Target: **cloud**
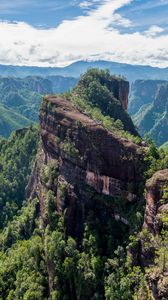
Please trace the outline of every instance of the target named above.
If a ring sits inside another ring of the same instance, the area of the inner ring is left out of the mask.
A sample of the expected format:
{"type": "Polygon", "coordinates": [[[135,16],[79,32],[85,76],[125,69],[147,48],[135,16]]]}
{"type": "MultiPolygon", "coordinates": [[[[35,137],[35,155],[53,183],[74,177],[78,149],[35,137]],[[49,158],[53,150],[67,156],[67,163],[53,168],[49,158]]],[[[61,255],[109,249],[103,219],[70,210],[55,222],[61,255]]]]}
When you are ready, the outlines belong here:
{"type": "Polygon", "coordinates": [[[23,22],[16,23],[0,22],[0,63],[19,65],[57,66],[63,66],[77,60],[86,59],[107,59],[113,61],[123,62],[137,64],[146,64],[163,67],[168,66],[168,54],[167,43],[168,37],[160,27],[154,25],[144,32],[123,33],[119,30],[124,27],[132,26],[131,22],[117,13],[117,10],[127,4],[133,2],[133,0],[104,0],[94,9],[88,10],[87,15],[78,17],[73,20],[63,21],[58,27],[48,29],[42,28],[35,28],[23,22]]]}
{"type": "Polygon", "coordinates": [[[83,9],[87,9],[94,6],[95,5],[101,2],[100,0],[91,0],[87,1],[83,1],[79,3],[79,7],[83,9]]]}
{"type": "Polygon", "coordinates": [[[84,1],[80,3],[79,6],[79,7],[84,8],[88,8],[93,5],[93,2],[88,1],[84,1]]]}
{"type": "Polygon", "coordinates": [[[155,36],[159,34],[164,32],[166,30],[160,27],[161,26],[154,25],[152,26],[146,31],[145,30],[145,34],[148,36],[152,36],[150,37],[155,36]]]}

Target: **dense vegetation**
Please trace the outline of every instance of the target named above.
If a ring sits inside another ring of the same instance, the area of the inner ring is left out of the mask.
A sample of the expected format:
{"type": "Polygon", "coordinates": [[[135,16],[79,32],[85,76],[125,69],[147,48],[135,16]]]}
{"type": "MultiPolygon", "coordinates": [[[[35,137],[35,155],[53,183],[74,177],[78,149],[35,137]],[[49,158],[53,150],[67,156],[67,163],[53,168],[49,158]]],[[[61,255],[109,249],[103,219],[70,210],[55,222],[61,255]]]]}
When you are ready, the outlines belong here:
{"type": "MultiPolygon", "coordinates": [[[[128,231],[128,225],[121,222],[116,222],[111,216],[102,220],[96,210],[90,210],[85,223],[82,238],[77,238],[67,233],[64,215],[60,217],[55,209],[55,200],[52,190],[48,189],[45,199],[45,206],[48,224],[44,224],[40,214],[38,198],[25,202],[25,190],[37,150],[38,140],[38,130],[35,126],[28,129],[20,130],[12,134],[8,140],[1,138],[0,143],[0,274],[0,300],[43,300],[47,299],[58,300],[151,300],[145,276],[149,270],[133,265],[132,253],[137,251],[139,239],[143,238],[147,246],[151,243],[149,234],[141,230],[143,220],[144,204],[143,189],[140,190],[140,200],[138,204],[129,203],[123,199],[116,199],[96,194],[99,205],[103,202],[112,203],[131,225],[128,231]]],[[[121,110],[121,106],[109,91],[106,84],[110,79],[109,72],[91,70],[82,77],[78,85],[71,94],[66,94],[77,107],[103,123],[103,126],[116,132],[124,133],[123,129],[126,121],[130,122],[128,115],[121,110]],[[101,84],[101,79],[105,78],[105,84],[101,84]],[[89,84],[91,76],[93,83],[89,84]],[[108,98],[109,106],[105,104],[108,98]],[[117,119],[121,117],[122,121],[117,119]]],[[[158,150],[148,138],[146,150],[146,162],[148,169],[145,175],[148,179],[156,170],[168,168],[168,154],[163,150],[158,150]]],[[[47,166],[41,166],[41,171],[39,175],[43,184],[48,186],[57,184],[59,176],[57,165],[48,164],[47,166]]],[[[160,242],[168,243],[166,235],[159,241],[157,249],[158,254],[154,268],[163,268],[163,247],[159,247],[160,242]]],[[[70,151],[77,155],[72,146],[65,144],[66,150],[70,151]]],[[[66,193],[66,187],[63,182],[60,190],[62,194],[66,193]]],[[[85,193],[95,195],[95,191],[89,189],[85,193]]]]}
{"type": "Polygon", "coordinates": [[[164,150],[168,150],[168,142],[166,142],[162,145],[161,146],[160,148],[164,150]]]}
{"type": "Polygon", "coordinates": [[[73,102],[77,108],[102,124],[106,129],[110,130],[119,135],[128,137],[133,139],[138,142],[140,142],[137,132],[130,117],[127,113],[123,108],[120,102],[114,95],[111,87],[115,85],[115,81],[118,82],[122,81],[124,78],[120,77],[111,76],[108,70],[89,69],[84,75],[82,75],[77,85],[71,93],[65,93],[63,96],[73,102]]]}
{"type": "MultiPolygon", "coordinates": [[[[145,271],[138,266],[136,267],[132,265],[131,253],[138,247],[138,240],[141,238],[145,241],[146,249],[151,245],[150,236],[146,231],[139,232],[142,222],[142,215],[138,211],[136,219],[132,220],[132,234],[128,240],[128,231],[126,227],[112,219],[104,220],[103,226],[97,215],[92,210],[88,216],[82,240],[80,242],[73,237],[67,235],[64,223],[64,218],[59,218],[54,210],[54,199],[52,191],[48,191],[47,200],[47,212],[51,224],[44,228],[40,225],[41,221],[39,215],[38,200],[34,199],[31,203],[25,204],[19,213],[3,230],[0,236],[0,294],[3,299],[14,299],[39,300],[48,299],[49,295],[49,289],[53,290],[49,298],[54,300],[71,299],[78,299],[82,300],[91,299],[121,300],[134,299],[151,299],[149,295],[149,290],[145,280],[145,271]],[[50,274],[51,278],[48,278],[48,272],[46,265],[50,265],[50,274]],[[48,283],[53,282],[52,288],[48,283]]],[[[146,272],[158,272],[158,268],[162,269],[164,261],[163,254],[163,249],[158,239],[158,257],[154,268],[147,269],[146,272]]],[[[123,198],[119,204],[120,209],[128,209],[122,205],[123,198]]],[[[135,213],[132,209],[130,220],[135,213]]],[[[166,241],[165,237],[161,239],[166,241]]]]}
{"type": "Polygon", "coordinates": [[[25,188],[27,184],[30,173],[32,169],[32,165],[36,154],[38,142],[38,130],[36,127],[32,127],[29,129],[24,129],[17,131],[11,135],[11,136],[7,141],[3,138],[0,139],[0,209],[1,213],[0,224],[0,228],[3,228],[13,217],[21,207],[23,202],[25,198],[25,188]]]}
{"type": "Polygon", "coordinates": [[[0,135],[7,137],[9,136],[11,132],[19,128],[29,126],[33,123],[38,122],[38,113],[39,107],[41,100],[42,95],[49,94],[55,92],[64,92],[65,90],[69,90],[76,84],[77,80],[73,78],[64,78],[60,76],[49,76],[48,78],[44,78],[32,76],[33,77],[27,77],[23,79],[12,77],[8,77],[6,78],[0,77],[0,96],[1,94],[0,103],[0,135]]]}
{"type": "Polygon", "coordinates": [[[52,216],[52,220],[48,226],[44,229],[39,227],[38,202],[36,199],[23,208],[19,216],[15,218],[3,231],[0,236],[0,294],[3,299],[30,299],[34,300],[44,299],[48,299],[48,290],[52,289],[51,299],[73,299],[107,299],[111,300],[130,299],[137,295],[147,296],[147,288],[144,282],[143,274],[139,267],[132,267],[129,257],[126,256],[126,246],[123,242],[128,235],[125,227],[112,219],[105,222],[103,227],[98,217],[91,210],[87,219],[83,236],[82,241],[77,241],[71,236],[67,236],[65,229],[63,217],[58,219],[57,215],[53,215],[52,205],[52,192],[48,191],[48,214],[52,216]],[[48,271],[46,265],[50,265],[50,274],[51,278],[48,279],[47,275],[48,271]],[[51,280],[53,286],[47,286],[51,280]]]}
{"type": "Polygon", "coordinates": [[[30,126],[30,124],[34,122],[25,117],[4,105],[0,105],[0,135],[2,135],[4,137],[8,137],[14,129],[15,130],[28,126],[30,126]]]}

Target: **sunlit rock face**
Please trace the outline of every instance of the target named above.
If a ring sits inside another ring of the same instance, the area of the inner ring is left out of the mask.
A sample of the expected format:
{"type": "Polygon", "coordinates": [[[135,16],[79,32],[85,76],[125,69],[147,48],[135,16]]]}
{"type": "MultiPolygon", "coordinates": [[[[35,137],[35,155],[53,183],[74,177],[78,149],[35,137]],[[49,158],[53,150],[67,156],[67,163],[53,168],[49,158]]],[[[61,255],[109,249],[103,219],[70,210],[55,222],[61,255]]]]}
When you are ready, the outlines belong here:
{"type": "Polygon", "coordinates": [[[111,202],[113,198],[120,199],[124,199],[129,202],[138,201],[137,195],[139,187],[143,181],[144,159],[143,148],[124,138],[119,138],[113,133],[106,130],[98,123],[86,115],[78,111],[71,102],[59,97],[49,96],[43,101],[40,116],[40,124],[41,144],[35,167],[27,189],[29,198],[36,196],[40,199],[41,215],[46,225],[48,221],[45,209],[46,194],[49,189],[53,191],[55,199],[55,209],[62,215],[66,209],[66,221],[68,230],[72,233],[78,234],[81,229],[88,211],[94,207],[98,207],[99,212],[105,214],[110,210],[110,214],[117,220],[122,221],[122,216],[102,202],[97,200],[97,195],[103,195],[109,198],[111,202]],[[53,165],[57,166],[57,174],[53,175],[52,180],[46,184],[41,173],[52,172],[53,165]],[[52,170],[47,171],[47,168],[52,170]]]}
{"type": "Polygon", "coordinates": [[[147,201],[145,214],[144,221],[144,228],[146,228],[154,235],[158,234],[161,232],[162,226],[161,216],[164,212],[168,214],[168,201],[167,192],[166,192],[168,188],[168,169],[167,169],[156,172],[151,179],[147,181],[146,188],[146,201],[147,201]]]}
{"type": "Polygon", "coordinates": [[[168,273],[163,264],[156,264],[158,257],[158,252],[162,247],[163,254],[163,258],[165,254],[167,247],[167,242],[163,241],[164,232],[168,230],[167,222],[168,210],[168,169],[167,169],[156,172],[147,182],[146,185],[146,208],[145,212],[143,228],[143,232],[145,232],[145,238],[142,234],[141,239],[141,250],[138,252],[141,252],[141,264],[145,267],[153,267],[147,274],[147,278],[148,284],[152,294],[152,299],[157,300],[168,299],[168,288],[167,279],[168,273]]]}

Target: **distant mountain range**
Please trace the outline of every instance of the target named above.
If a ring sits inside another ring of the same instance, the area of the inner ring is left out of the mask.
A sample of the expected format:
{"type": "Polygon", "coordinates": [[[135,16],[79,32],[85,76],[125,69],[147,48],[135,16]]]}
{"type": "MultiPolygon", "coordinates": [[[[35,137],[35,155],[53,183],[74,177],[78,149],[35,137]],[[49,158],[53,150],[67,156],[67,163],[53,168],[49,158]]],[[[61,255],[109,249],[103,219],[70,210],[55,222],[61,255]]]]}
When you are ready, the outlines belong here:
{"type": "Polygon", "coordinates": [[[155,142],[157,146],[159,146],[168,141],[168,81],[154,80],[136,80],[132,87],[129,104],[129,112],[134,122],[138,129],[139,133],[143,136],[147,133],[155,142]]]}
{"type": "Polygon", "coordinates": [[[76,83],[77,79],[69,77],[55,76],[50,76],[46,78],[34,76],[30,76],[25,78],[5,77],[0,77],[0,136],[8,137],[12,131],[30,125],[30,124],[38,121],[38,116],[39,106],[41,102],[42,95],[58,93],[61,93],[68,90],[71,90],[76,83]]]}
{"type": "Polygon", "coordinates": [[[104,61],[90,62],[80,61],[63,68],[52,68],[30,67],[10,66],[0,65],[0,79],[0,135],[7,137],[12,131],[38,121],[38,114],[39,106],[41,101],[42,95],[48,94],[61,93],[72,89],[77,83],[81,73],[83,73],[89,68],[94,68],[109,69],[111,74],[121,75],[129,79],[131,83],[131,91],[129,107],[129,112],[133,119],[141,135],[148,133],[155,141],[159,146],[168,140],[168,124],[167,116],[168,104],[167,100],[168,92],[166,87],[168,78],[168,68],[163,69],[146,66],[130,65],[104,61]],[[159,87],[165,85],[161,89],[159,94],[159,87]],[[159,107],[157,104],[159,100],[159,107]],[[160,104],[162,100],[163,105],[160,104]]]}
{"type": "Polygon", "coordinates": [[[77,78],[89,68],[95,68],[108,69],[112,74],[121,75],[127,78],[131,83],[137,79],[157,79],[168,80],[168,68],[161,68],[146,66],[138,65],[134,65],[105,61],[95,61],[91,62],[87,61],[79,61],[65,67],[40,67],[20,66],[0,65],[0,76],[13,76],[22,78],[28,76],[40,76],[44,77],[57,75],[67,77],[73,77],[77,78]]]}

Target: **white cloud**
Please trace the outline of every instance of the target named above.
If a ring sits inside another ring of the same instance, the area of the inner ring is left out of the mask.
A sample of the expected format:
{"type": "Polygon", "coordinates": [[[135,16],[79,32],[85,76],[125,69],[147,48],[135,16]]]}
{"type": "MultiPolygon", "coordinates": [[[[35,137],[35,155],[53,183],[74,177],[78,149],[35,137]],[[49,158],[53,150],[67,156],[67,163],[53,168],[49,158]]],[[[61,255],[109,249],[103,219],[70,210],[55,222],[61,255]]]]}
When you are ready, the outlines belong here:
{"type": "Polygon", "coordinates": [[[128,27],[132,23],[117,13],[117,10],[121,7],[132,2],[134,0],[104,0],[96,9],[88,11],[87,16],[82,16],[70,21],[65,21],[56,28],[44,29],[37,29],[23,22],[16,23],[0,22],[0,63],[23,65],[56,66],[62,66],[70,63],[76,60],[85,59],[98,58],[122,62],[137,64],[148,64],[161,67],[168,66],[168,51],[167,47],[168,35],[163,33],[158,35],[161,31],[161,27],[154,26],[144,33],[137,32],[133,33],[121,33],[119,30],[120,27],[128,27]]]}
{"type": "Polygon", "coordinates": [[[84,1],[80,3],[79,6],[79,7],[83,8],[87,8],[93,5],[93,3],[89,1],[84,1]]]}
{"type": "Polygon", "coordinates": [[[152,26],[146,31],[145,32],[146,35],[149,36],[155,36],[159,34],[164,32],[165,30],[159,26],[155,25],[152,26]]]}
{"type": "Polygon", "coordinates": [[[79,7],[84,8],[82,9],[87,9],[91,7],[96,4],[100,3],[102,1],[98,0],[91,0],[87,1],[83,1],[79,3],[79,7]]]}

